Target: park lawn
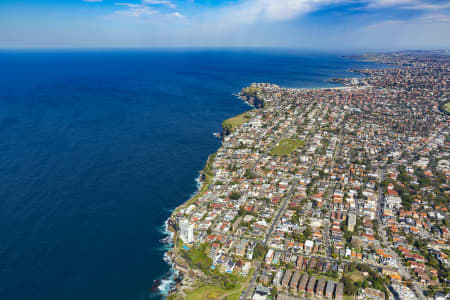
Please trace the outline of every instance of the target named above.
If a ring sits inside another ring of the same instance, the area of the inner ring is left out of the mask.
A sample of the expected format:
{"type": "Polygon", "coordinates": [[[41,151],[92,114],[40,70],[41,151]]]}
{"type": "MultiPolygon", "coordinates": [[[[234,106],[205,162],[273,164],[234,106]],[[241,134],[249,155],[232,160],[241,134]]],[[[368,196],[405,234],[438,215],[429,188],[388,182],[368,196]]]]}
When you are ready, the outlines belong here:
{"type": "Polygon", "coordinates": [[[233,294],[231,294],[227,296],[226,296],[225,300],[239,300],[240,296],[242,292],[242,290],[239,290],[239,291],[233,294]]]}
{"type": "Polygon", "coordinates": [[[222,299],[225,295],[227,300],[234,299],[239,299],[240,294],[241,290],[241,285],[237,285],[236,287],[230,290],[227,290],[223,288],[215,286],[203,286],[198,288],[191,292],[186,296],[185,300],[197,300],[212,299],[210,300],[217,299],[222,299]],[[237,298],[234,297],[237,293],[237,298]]]}
{"type": "Polygon", "coordinates": [[[224,299],[227,300],[239,300],[239,298],[244,289],[246,289],[252,277],[254,272],[254,268],[251,268],[250,272],[248,273],[246,277],[242,279],[243,281],[243,285],[239,288],[237,292],[230,294],[224,299]]]}
{"type": "Polygon", "coordinates": [[[224,295],[228,292],[224,289],[219,287],[213,286],[203,286],[197,289],[196,289],[187,295],[185,299],[188,300],[194,300],[213,299],[221,299],[223,295],[224,295]]]}
{"type": "Polygon", "coordinates": [[[280,156],[289,155],[294,151],[304,146],[304,140],[286,138],[284,139],[283,139],[271,150],[270,154],[274,156],[280,156]]]}
{"type": "MultiPolygon", "coordinates": [[[[202,286],[189,293],[186,298],[187,300],[208,299],[221,299],[224,297],[225,300],[238,300],[242,292],[248,285],[252,277],[255,268],[252,268],[245,278],[240,277],[236,277],[241,283],[236,284],[236,286],[232,289],[228,290],[221,287],[215,286],[202,286]]],[[[235,277],[235,275],[231,275],[223,274],[226,276],[235,277]]]]}
{"type": "Polygon", "coordinates": [[[226,120],[222,123],[223,128],[228,130],[229,132],[233,132],[235,129],[239,127],[243,124],[247,122],[251,119],[251,115],[246,112],[244,113],[243,113],[234,117],[230,118],[226,120]]]}
{"type": "Polygon", "coordinates": [[[343,298],[343,300],[353,300],[356,298],[354,296],[346,295],[344,295],[343,298]]]}
{"type": "Polygon", "coordinates": [[[350,276],[351,280],[354,282],[360,281],[364,280],[364,276],[361,273],[361,272],[355,270],[355,271],[349,273],[348,276],[350,276]]]}

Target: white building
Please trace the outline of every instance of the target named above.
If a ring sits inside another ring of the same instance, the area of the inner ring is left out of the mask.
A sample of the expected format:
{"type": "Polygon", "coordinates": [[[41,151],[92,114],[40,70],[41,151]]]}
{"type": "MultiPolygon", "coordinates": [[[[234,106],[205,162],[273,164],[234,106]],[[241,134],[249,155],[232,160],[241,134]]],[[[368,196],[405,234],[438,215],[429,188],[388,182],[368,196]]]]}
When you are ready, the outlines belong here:
{"type": "Polygon", "coordinates": [[[194,242],[194,232],[193,234],[194,225],[192,224],[187,220],[182,220],[180,223],[180,237],[183,242],[188,244],[194,242]]]}
{"type": "Polygon", "coordinates": [[[310,253],[312,251],[314,244],[314,242],[310,240],[306,240],[304,247],[306,253],[310,253]]]}
{"type": "Polygon", "coordinates": [[[347,223],[347,230],[351,232],[353,232],[355,228],[356,222],[356,214],[352,213],[350,213],[348,214],[347,223]]]}
{"type": "Polygon", "coordinates": [[[402,201],[400,197],[396,196],[387,196],[386,199],[386,206],[390,208],[397,209],[401,208],[401,203],[402,201]]]}

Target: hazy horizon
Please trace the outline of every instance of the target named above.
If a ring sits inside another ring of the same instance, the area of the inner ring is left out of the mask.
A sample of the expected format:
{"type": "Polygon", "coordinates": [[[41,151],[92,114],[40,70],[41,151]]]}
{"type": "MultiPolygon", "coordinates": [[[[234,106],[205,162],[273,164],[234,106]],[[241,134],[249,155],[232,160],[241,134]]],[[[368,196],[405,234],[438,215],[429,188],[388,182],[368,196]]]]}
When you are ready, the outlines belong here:
{"type": "Polygon", "coordinates": [[[46,48],[50,49],[163,48],[285,48],[306,50],[325,50],[329,52],[362,51],[386,51],[412,49],[450,49],[450,2],[441,0],[368,0],[364,1],[346,0],[228,0],[224,1],[198,0],[131,0],[127,1],[99,0],[68,0],[63,2],[55,0],[29,0],[28,3],[5,0],[0,3],[0,49],[46,48]]]}

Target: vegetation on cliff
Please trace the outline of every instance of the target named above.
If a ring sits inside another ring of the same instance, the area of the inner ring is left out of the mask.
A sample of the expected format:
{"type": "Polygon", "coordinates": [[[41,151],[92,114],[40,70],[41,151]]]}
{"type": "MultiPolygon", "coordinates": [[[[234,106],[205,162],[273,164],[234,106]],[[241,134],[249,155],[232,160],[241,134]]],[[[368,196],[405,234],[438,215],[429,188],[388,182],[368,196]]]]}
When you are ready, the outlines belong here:
{"type": "Polygon", "coordinates": [[[212,182],[213,177],[214,175],[213,166],[212,166],[215,159],[216,153],[214,153],[209,156],[206,164],[204,168],[201,172],[201,176],[202,182],[200,189],[194,196],[185,203],[177,208],[176,208],[175,212],[176,211],[193,203],[202,195],[208,190],[209,186],[212,182]]]}
{"type": "Polygon", "coordinates": [[[201,244],[203,245],[196,246],[191,248],[187,250],[181,250],[181,253],[186,262],[191,266],[194,266],[199,269],[205,273],[208,273],[212,264],[212,260],[206,253],[208,249],[208,244],[201,244]]]}
{"type": "Polygon", "coordinates": [[[222,123],[223,131],[223,135],[225,136],[231,133],[237,129],[239,127],[250,120],[251,118],[250,114],[246,112],[226,120],[222,123]]]}
{"type": "Polygon", "coordinates": [[[240,94],[241,98],[250,104],[256,107],[256,108],[260,108],[264,107],[265,104],[263,98],[258,95],[259,88],[252,86],[250,86],[246,88],[243,88],[240,94]]]}
{"type": "Polygon", "coordinates": [[[256,97],[257,95],[257,93],[258,89],[256,87],[250,86],[246,88],[243,88],[242,92],[246,95],[250,97],[256,97]]]}

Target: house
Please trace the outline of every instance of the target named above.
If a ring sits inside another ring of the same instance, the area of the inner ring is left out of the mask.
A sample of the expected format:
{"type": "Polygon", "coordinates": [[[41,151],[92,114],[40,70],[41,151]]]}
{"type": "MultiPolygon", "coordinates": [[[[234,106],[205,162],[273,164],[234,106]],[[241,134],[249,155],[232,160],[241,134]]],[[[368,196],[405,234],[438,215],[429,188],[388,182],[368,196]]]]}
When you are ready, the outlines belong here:
{"type": "Polygon", "coordinates": [[[306,273],[302,275],[299,286],[299,291],[305,291],[309,278],[309,275],[306,273]]]}
{"type": "Polygon", "coordinates": [[[317,282],[316,289],[316,293],[314,294],[318,297],[323,297],[324,293],[325,286],[326,282],[324,278],[319,278],[317,282]]]}
{"type": "Polygon", "coordinates": [[[302,265],[303,265],[303,261],[304,259],[302,255],[299,255],[297,258],[296,264],[297,268],[301,269],[302,265]]]}
{"type": "Polygon", "coordinates": [[[283,277],[283,273],[284,274],[282,270],[278,270],[276,273],[272,282],[273,286],[274,286],[278,289],[282,288],[281,287],[281,281],[283,277]]]}
{"type": "Polygon", "coordinates": [[[283,288],[284,287],[287,288],[289,284],[293,271],[291,270],[287,270],[286,273],[285,273],[281,283],[283,288]]]}
{"type": "Polygon", "coordinates": [[[356,222],[356,214],[352,213],[350,213],[348,214],[347,225],[347,230],[351,232],[353,232],[355,228],[356,222]]]}
{"type": "Polygon", "coordinates": [[[333,296],[334,289],[335,287],[335,283],[333,281],[329,280],[327,282],[325,293],[325,297],[329,299],[331,299],[333,296]]]}
{"type": "Polygon", "coordinates": [[[304,248],[306,253],[311,253],[312,250],[314,245],[314,242],[310,240],[306,240],[304,248]]]}
{"type": "Polygon", "coordinates": [[[270,289],[267,287],[261,286],[257,286],[255,290],[255,292],[253,296],[252,297],[253,300],[263,300],[267,299],[267,297],[270,293],[270,289]]]}
{"type": "Polygon", "coordinates": [[[343,299],[344,287],[343,283],[337,283],[336,286],[335,295],[335,299],[337,300],[341,300],[343,299]]]}
{"type": "Polygon", "coordinates": [[[274,256],[274,251],[271,249],[270,248],[265,257],[265,263],[267,264],[271,264],[272,260],[274,256]]]}
{"type": "Polygon", "coordinates": [[[299,271],[295,271],[291,279],[290,286],[291,288],[296,289],[297,289],[298,283],[300,279],[300,273],[299,271]]]}
{"type": "Polygon", "coordinates": [[[379,300],[383,300],[385,299],[385,295],[384,292],[374,289],[370,288],[366,288],[360,293],[361,294],[357,297],[363,299],[379,300]]]}
{"type": "Polygon", "coordinates": [[[316,281],[316,280],[315,276],[311,276],[308,283],[307,288],[306,290],[308,294],[313,294],[315,289],[316,281]]]}

